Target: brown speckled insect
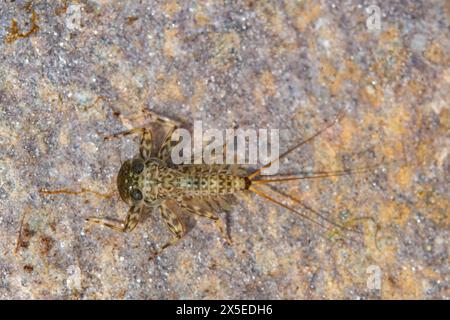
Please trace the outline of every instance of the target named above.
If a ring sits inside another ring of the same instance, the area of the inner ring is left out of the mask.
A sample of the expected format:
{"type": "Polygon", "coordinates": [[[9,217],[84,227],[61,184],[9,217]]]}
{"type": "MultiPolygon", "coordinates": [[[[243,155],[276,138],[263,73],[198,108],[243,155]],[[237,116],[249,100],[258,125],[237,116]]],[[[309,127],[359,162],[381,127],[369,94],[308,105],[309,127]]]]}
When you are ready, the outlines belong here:
{"type": "MultiPolygon", "coordinates": [[[[88,222],[100,224],[121,232],[128,232],[133,230],[139,222],[144,210],[150,208],[158,210],[173,236],[171,240],[160,247],[150,258],[154,258],[165,249],[180,240],[186,233],[186,228],[183,222],[178,216],[177,211],[182,210],[193,215],[207,218],[213,220],[217,227],[228,243],[232,243],[217,212],[230,210],[230,197],[238,193],[251,191],[326,229],[332,229],[317,221],[256,188],[257,184],[265,184],[293,180],[319,178],[344,175],[358,172],[358,170],[347,170],[327,172],[315,172],[300,176],[280,176],[267,179],[260,179],[260,174],[263,169],[269,167],[274,161],[278,161],[296,149],[309,142],[333,125],[334,121],[310,137],[298,143],[271,162],[249,173],[241,167],[233,165],[208,165],[204,164],[174,165],[171,160],[171,151],[174,143],[171,139],[172,134],[180,125],[171,119],[165,118],[146,111],[148,115],[161,125],[167,127],[165,137],[159,148],[155,148],[156,143],[153,138],[152,130],[145,128],[138,128],[116,134],[111,137],[115,137],[137,133],[141,135],[139,153],[133,158],[125,161],[120,168],[117,178],[117,186],[121,199],[130,206],[128,213],[124,221],[118,221],[97,217],[87,218],[88,222]]],[[[347,228],[332,221],[320,213],[305,205],[292,196],[279,192],[278,193],[301,205],[303,209],[311,212],[334,227],[343,229],[347,228]]],[[[94,191],[84,189],[78,192],[67,190],[39,190],[45,194],[78,194],[89,192],[100,195],[94,191]]]]}

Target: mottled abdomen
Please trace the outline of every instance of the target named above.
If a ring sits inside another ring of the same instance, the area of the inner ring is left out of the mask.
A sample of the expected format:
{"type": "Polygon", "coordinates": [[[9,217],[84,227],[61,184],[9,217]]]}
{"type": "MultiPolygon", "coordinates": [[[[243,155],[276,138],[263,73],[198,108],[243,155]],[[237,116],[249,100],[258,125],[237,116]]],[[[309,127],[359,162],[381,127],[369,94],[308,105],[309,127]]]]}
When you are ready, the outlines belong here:
{"type": "Polygon", "coordinates": [[[248,189],[248,183],[246,178],[228,173],[227,171],[204,170],[203,168],[190,167],[179,179],[179,188],[185,193],[189,195],[202,195],[206,196],[223,195],[236,193],[236,192],[248,189]]]}

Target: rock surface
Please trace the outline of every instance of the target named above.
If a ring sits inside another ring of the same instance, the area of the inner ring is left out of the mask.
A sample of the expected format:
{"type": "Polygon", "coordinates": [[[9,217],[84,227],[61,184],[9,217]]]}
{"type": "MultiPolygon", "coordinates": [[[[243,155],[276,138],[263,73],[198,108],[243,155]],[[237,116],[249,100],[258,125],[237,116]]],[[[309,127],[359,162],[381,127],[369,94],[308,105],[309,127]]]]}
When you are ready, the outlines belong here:
{"type": "Polygon", "coordinates": [[[0,13],[0,299],[126,299],[243,298],[298,299],[323,298],[448,299],[449,191],[449,85],[450,79],[448,29],[450,10],[447,1],[392,1],[380,3],[380,25],[377,29],[377,10],[367,13],[370,1],[331,2],[327,1],[142,1],[69,0],[65,1],[1,2],[0,13]],[[361,227],[355,242],[337,241],[328,231],[252,194],[241,197],[227,221],[234,244],[228,247],[211,221],[200,219],[185,238],[154,261],[148,262],[150,252],[170,238],[165,225],[156,214],[149,215],[131,234],[120,234],[102,227],[85,225],[84,219],[93,215],[123,218],[128,208],[116,197],[108,201],[91,196],[40,195],[38,189],[89,188],[105,193],[115,190],[115,176],[122,160],[136,154],[138,139],[130,137],[105,142],[102,137],[138,125],[142,107],[190,124],[199,119],[209,128],[279,128],[281,150],[320,129],[341,110],[346,110],[344,119],[282,163],[281,171],[332,170],[384,163],[367,174],[309,180],[286,184],[282,189],[344,225],[361,227]],[[114,116],[119,111],[124,118],[114,116]]]}

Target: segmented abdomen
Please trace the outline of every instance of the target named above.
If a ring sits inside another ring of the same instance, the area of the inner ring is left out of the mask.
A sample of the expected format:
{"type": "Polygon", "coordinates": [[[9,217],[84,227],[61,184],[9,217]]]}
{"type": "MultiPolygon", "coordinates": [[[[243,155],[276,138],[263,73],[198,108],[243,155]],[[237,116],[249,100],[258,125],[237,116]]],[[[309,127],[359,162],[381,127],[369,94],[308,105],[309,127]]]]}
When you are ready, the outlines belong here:
{"type": "Polygon", "coordinates": [[[246,189],[246,178],[234,175],[222,170],[205,170],[202,168],[190,167],[179,180],[179,188],[188,195],[221,195],[232,194],[246,189]]]}

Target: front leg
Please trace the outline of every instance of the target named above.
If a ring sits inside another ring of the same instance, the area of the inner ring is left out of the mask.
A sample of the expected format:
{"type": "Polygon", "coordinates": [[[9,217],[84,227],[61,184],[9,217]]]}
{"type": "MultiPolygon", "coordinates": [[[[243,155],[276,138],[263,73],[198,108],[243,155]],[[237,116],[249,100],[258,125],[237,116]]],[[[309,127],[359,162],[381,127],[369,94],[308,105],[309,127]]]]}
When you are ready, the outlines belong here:
{"type": "Polygon", "coordinates": [[[139,148],[140,154],[142,159],[146,160],[150,158],[152,154],[153,144],[153,138],[151,129],[147,128],[135,128],[130,130],[124,131],[105,137],[105,141],[106,140],[114,138],[121,136],[125,136],[133,134],[140,132],[141,133],[140,150],[139,148]]]}
{"type": "MultiPolygon", "coordinates": [[[[171,151],[173,143],[171,139],[173,133],[176,129],[180,127],[181,123],[177,121],[158,115],[153,112],[143,109],[144,118],[149,118],[151,122],[160,124],[161,126],[168,127],[168,130],[158,151],[157,157],[167,163],[170,159],[171,151]]],[[[143,159],[147,159],[151,157],[153,144],[152,139],[152,133],[150,129],[140,127],[124,131],[113,134],[114,135],[107,136],[103,139],[108,140],[122,136],[125,136],[141,132],[142,137],[141,142],[140,153],[143,159]]],[[[122,117],[119,112],[119,117],[122,117]]]]}
{"type": "Polygon", "coordinates": [[[137,120],[146,123],[157,123],[164,126],[175,127],[173,126],[180,127],[181,122],[165,117],[147,109],[143,107],[141,109],[142,114],[135,116],[124,116],[120,111],[116,110],[109,104],[107,105],[112,109],[114,117],[117,117],[126,127],[125,123],[130,123],[137,120]]]}
{"type": "Polygon", "coordinates": [[[174,132],[178,127],[174,124],[167,132],[164,139],[158,152],[158,158],[167,163],[171,163],[171,153],[173,146],[176,142],[172,140],[172,136],[174,132]]]}
{"type": "Polygon", "coordinates": [[[119,221],[106,218],[91,217],[86,219],[87,222],[99,224],[103,225],[117,231],[122,232],[129,232],[133,230],[139,222],[143,206],[131,206],[126,217],[125,221],[119,221]]]}
{"type": "Polygon", "coordinates": [[[147,160],[152,156],[153,143],[152,138],[152,133],[150,129],[143,129],[142,132],[141,140],[140,145],[140,154],[142,158],[142,159],[147,160]]]}
{"type": "MultiPolygon", "coordinates": [[[[128,126],[123,123],[132,122],[140,118],[144,118],[141,123],[145,123],[140,127],[146,127],[147,124],[154,123],[171,128],[176,127],[181,127],[181,122],[157,114],[144,108],[141,109],[143,115],[139,115],[134,117],[123,116],[120,112],[113,109],[113,114],[121,121],[123,125],[128,126]]],[[[141,129],[139,128],[133,129],[121,132],[105,138],[106,139],[117,137],[121,135],[128,135],[141,129]]]]}

